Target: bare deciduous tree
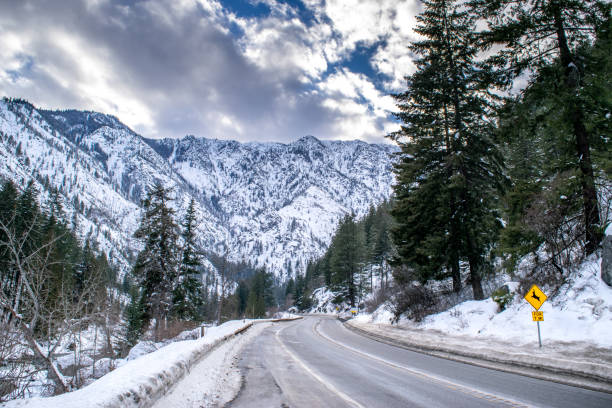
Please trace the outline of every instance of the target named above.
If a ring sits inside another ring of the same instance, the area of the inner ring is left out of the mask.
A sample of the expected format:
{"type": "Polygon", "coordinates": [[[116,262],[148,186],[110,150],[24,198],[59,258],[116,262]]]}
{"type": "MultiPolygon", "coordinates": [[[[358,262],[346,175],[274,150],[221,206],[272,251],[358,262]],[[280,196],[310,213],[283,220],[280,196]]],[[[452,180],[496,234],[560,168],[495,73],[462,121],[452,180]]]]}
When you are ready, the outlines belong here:
{"type": "MultiPolygon", "coordinates": [[[[77,291],[68,274],[53,275],[52,269],[69,270],[66,260],[53,260],[54,247],[64,236],[50,236],[37,246],[32,247],[32,237],[42,216],[38,215],[23,232],[18,233],[13,222],[0,222],[0,249],[7,260],[7,271],[3,271],[0,283],[0,318],[3,329],[0,335],[0,353],[11,357],[15,364],[7,368],[0,368],[0,387],[7,387],[8,393],[15,397],[23,394],[24,382],[32,376],[33,366],[46,370],[55,387],[55,392],[66,392],[82,384],[78,372],[80,353],[75,359],[77,368],[72,379],[62,373],[57,363],[55,354],[65,338],[69,336],[79,339],[81,331],[90,324],[104,324],[107,341],[111,348],[109,322],[109,309],[107,293],[101,272],[97,270],[85,276],[77,291]]],[[[81,350],[81,342],[77,340],[76,352],[81,350]]]]}

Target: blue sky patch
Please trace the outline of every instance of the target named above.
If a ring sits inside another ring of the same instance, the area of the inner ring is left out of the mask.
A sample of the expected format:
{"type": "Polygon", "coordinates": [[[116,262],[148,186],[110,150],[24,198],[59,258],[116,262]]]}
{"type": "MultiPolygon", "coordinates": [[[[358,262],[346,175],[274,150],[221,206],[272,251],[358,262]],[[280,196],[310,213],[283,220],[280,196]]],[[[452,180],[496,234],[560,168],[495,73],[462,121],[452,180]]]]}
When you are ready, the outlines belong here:
{"type": "Polygon", "coordinates": [[[272,10],[265,4],[260,2],[256,2],[247,0],[225,0],[221,2],[226,9],[231,12],[235,14],[239,17],[248,18],[257,18],[269,16],[272,10]]]}

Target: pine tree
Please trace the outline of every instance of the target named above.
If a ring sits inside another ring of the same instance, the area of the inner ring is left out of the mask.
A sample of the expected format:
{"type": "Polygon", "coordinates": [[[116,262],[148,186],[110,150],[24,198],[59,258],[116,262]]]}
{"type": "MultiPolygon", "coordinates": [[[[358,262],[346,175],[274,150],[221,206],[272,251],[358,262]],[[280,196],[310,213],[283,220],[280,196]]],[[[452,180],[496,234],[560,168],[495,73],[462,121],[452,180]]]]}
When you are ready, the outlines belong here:
{"type": "Polygon", "coordinates": [[[502,185],[502,158],[490,137],[494,127],[491,118],[494,98],[488,90],[495,78],[487,65],[476,63],[475,58],[479,51],[475,34],[475,18],[463,9],[460,2],[452,0],[424,1],[424,11],[417,17],[418,25],[415,31],[425,39],[412,44],[410,48],[419,57],[416,62],[418,70],[408,78],[408,91],[394,96],[401,111],[395,115],[404,123],[401,130],[388,136],[401,146],[400,161],[396,166],[397,182],[395,189],[396,201],[392,213],[397,223],[392,235],[398,251],[396,263],[406,264],[415,270],[418,278],[423,281],[451,276],[455,292],[461,288],[459,261],[466,258],[470,265],[470,279],[475,299],[482,299],[481,275],[485,264],[484,257],[491,249],[500,227],[494,207],[496,192],[502,185]]]}
{"type": "Polygon", "coordinates": [[[238,299],[237,306],[237,313],[239,317],[244,317],[247,309],[247,305],[249,293],[249,289],[247,283],[243,280],[238,281],[238,287],[236,293],[238,299]]]}
{"type": "Polygon", "coordinates": [[[596,138],[588,122],[589,110],[583,96],[585,81],[585,66],[578,53],[579,48],[586,43],[592,43],[596,31],[610,19],[610,4],[604,1],[592,0],[553,0],[531,1],[507,0],[490,1],[484,0],[470,0],[473,12],[488,19],[489,29],[482,37],[488,45],[501,44],[503,48],[490,60],[504,70],[508,85],[516,77],[528,69],[534,71],[558,58],[562,68],[561,91],[563,95],[558,105],[569,124],[569,130],[573,140],[565,142],[574,149],[574,165],[580,176],[580,185],[584,227],[586,243],[585,251],[588,255],[596,249],[603,235],[592,160],[591,155],[592,145],[596,138]]]}
{"type": "MultiPolygon", "coordinates": [[[[0,191],[0,242],[7,242],[9,238],[4,230],[5,228],[10,230],[15,221],[15,217],[17,212],[17,205],[19,198],[19,194],[14,184],[7,180],[0,191]]],[[[7,297],[16,295],[19,275],[11,261],[10,249],[6,246],[0,246],[0,286],[7,297]]]]}
{"type": "Polygon", "coordinates": [[[273,306],[274,300],[272,289],[272,276],[263,270],[260,270],[255,273],[251,279],[251,283],[248,292],[248,296],[246,304],[246,314],[252,318],[260,318],[265,317],[267,307],[273,306]]]}
{"type": "Polygon", "coordinates": [[[130,303],[126,308],[124,312],[124,316],[127,323],[126,334],[126,342],[130,347],[135,345],[138,341],[145,323],[144,310],[145,305],[143,304],[144,297],[140,295],[138,287],[133,286],[130,291],[130,303]]]}
{"type": "Polygon", "coordinates": [[[42,241],[42,219],[38,201],[39,193],[31,180],[18,198],[16,207],[15,226],[15,232],[17,237],[25,239],[23,251],[25,255],[29,255],[34,249],[39,246],[42,241]]]}
{"type": "Polygon", "coordinates": [[[361,279],[364,255],[365,241],[363,230],[354,220],[354,215],[346,215],[339,225],[331,247],[332,249],[330,261],[331,277],[331,284],[333,289],[342,293],[342,298],[348,301],[353,308],[356,304],[356,301],[360,294],[358,292],[358,285],[361,279]]]}
{"type": "Polygon", "coordinates": [[[182,259],[179,267],[177,281],[173,293],[173,313],[178,319],[198,321],[202,319],[201,311],[203,303],[202,284],[198,269],[201,265],[195,246],[195,234],[196,222],[195,203],[193,197],[188,207],[182,226],[182,259]]]}
{"type": "Polygon", "coordinates": [[[170,207],[170,190],[165,187],[158,181],[148,192],[143,204],[143,215],[139,227],[135,233],[135,237],[141,239],[144,244],[144,248],[138,255],[133,271],[141,291],[142,301],[144,309],[145,323],[148,319],[155,318],[155,338],[159,340],[160,323],[166,323],[172,304],[172,294],[173,284],[177,276],[178,258],[178,227],[174,220],[175,211],[170,207]]]}
{"type": "Polygon", "coordinates": [[[305,276],[297,276],[295,282],[293,294],[295,305],[300,311],[305,311],[309,309],[312,305],[312,300],[310,296],[310,292],[308,289],[308,283],[305,276]]]}
{"type": "MultiPolygon", "coordinates": [[[[586,238],[584,223],[580,221],[583,211],[580,169],[576,165],[573,127],[565,110],[561,108],[568,96],[564,80],[564,69],[557,58],[549,64],[541,65],[521,94],[509,102],[502,112],[499,138],[504,144],[512,186],[505,198],[507,225],[502,235],[502,251],[510,256],[510,266],[520,257],[529,252],[534,252],[542,243],[546,244],[548,256],[542,261],[560,265],[553,258],[560,256],[569,246],[574,248],[586,238]]],[[[586,110],[588,127],[595,136],[591,141],[591,155],[594,167],[605,181],[606,172],[610,180],[610,157],[605,135],[609,134],[612,121],[606,114],[612,110],[612,80],[608,73],[612,68],[612,55],[610,51],[610,33],[610,21],[598,31],[595,44],[582,47],[576,51],[585,68],[583,85],[580,92],[586,110]]]]}
{"type": "Polygon", "coordinates": [[[294,295],[295,287],[295,282],[293,278],[292,277],[286,282],[284,295],[285,301],[285,307],[288,308],[294,305],[295,301],[294,295]]]}

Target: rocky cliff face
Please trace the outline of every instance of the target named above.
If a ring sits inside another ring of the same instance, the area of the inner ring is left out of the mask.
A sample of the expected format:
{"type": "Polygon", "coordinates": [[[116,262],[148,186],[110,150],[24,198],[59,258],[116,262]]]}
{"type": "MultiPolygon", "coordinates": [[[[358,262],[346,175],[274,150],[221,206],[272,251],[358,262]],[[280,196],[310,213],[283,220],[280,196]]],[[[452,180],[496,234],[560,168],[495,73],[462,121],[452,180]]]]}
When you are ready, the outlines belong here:
{"type": "Polygon", "coordinates": [[[140,218],[139,205],[149,185],[158,180],[172,188],[176,197],[175,204],[180,215],[192,196],[196,201],[200,222],[198,234],[202,249],[227,255],[234,260],[246,260],[256,266],[264,266],[283,279],[289,273],[302,272],[308,260],[321,254],[328,245],[340,217],[349,212],[361,215],[371,206],[389,197],[393,180],[390,155],[395,149],[391,146],[354,142],[321,141],[309,135],[289,144],[271,143],[246,143],[192,137],[159,140],[145,139],[111,116],[93,112],[40,110],[25,102],[4,100],[0,104],[0,177],[10,179],[22,186],[32,179],[41,192],[42,201],[50,188],[57,188],[64,199],[67,218],[78,220],[80,234],[93,236],[110,256],[126,266],[139,245],[131,238],[140,218]]]}

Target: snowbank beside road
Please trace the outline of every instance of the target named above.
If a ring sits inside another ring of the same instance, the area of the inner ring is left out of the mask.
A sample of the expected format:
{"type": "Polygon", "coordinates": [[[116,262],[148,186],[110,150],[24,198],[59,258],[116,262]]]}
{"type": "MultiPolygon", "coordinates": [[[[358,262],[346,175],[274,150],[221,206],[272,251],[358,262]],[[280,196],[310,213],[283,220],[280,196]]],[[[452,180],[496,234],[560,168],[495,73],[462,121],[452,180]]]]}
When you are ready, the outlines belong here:
{"type": "Polygon", "coordinates": [[[567,282],[540,309],[544,314],[544,322],[540,322],[543,348],[539,349],[536,323],[532,321],[531,313],[533,309],[523,298],[524,294],[516,293],[512,302],[504,311],[498,313],[498,305],[491,298],[480,301],[466,301],[446,311],[428,316],[420,324],[403,318],[397,325],[389,324],[392,314],[384,305],[372,314],[360,315],[347,323],[352,327],[387,340],[429,352],[478,359],[556,373],[565,373],[612,384],[612,289],[600,279],[600,259],[590,259],[570,275],[567,282]]]}
{"type": "Polygon", "coordinates": [[[149,354],[146,354],[126,363],[88,386],[70,393],[48,398],[34,398],[7,402],[0,406],[8,408],[26,407],[31,408],[72,408],[95,407],[140,407],[149,405],[156,400],[187,373],[194,364],[200,361],[202,357],[218,344],[251,326],[254,322],[250,320],[244,320],[227,322],[220,326],[207,328],[204,337],[196,340],[189,340],[172,343],[149,354]]]}
{"type": "MultiPolygon", "coordinates": [[[[544,314],[544,321],[540,323],[543,346],[554,342],[585,342],[595,347],[612,348],[612,289],[604,283],[600,277],[600,259],[585,262],[579,270],[571,274],[566,282],[554,297],[550,296],[540,309],[544,314]]],[[[516,293],[512,302],[504,311],[498,313],[498,305],[490,298],[480,301],[467,301],[440,313],[428,316],[420,324],[406,319],[400,319],[399,327],[426,330],[434,330],[451,335],[462,335],[482,339],[498,340],[512,342],[513,346],[533,345],[538,343],[536,323],[532,321],[531,312],[533,308],[523,298],[524,294],[516,293]]],[[[389,323],[393,315],[383,306],[372,314],[359,315],[355,320],[365,323],[389,323]]]]}
{"type": "Polygon", "coordinates": [[[193,366],[188,375],[182,379],[165,395],[160,399],[156,401],[152,408],[196,408],[225,406],[225,404],[234,399],[240,390],[242,383],[242,377],[238,364],[240,351],[268,325],[264,324],[256,324],[241,336],[234,337],[220,345],[199,362],[193,366]]]}

